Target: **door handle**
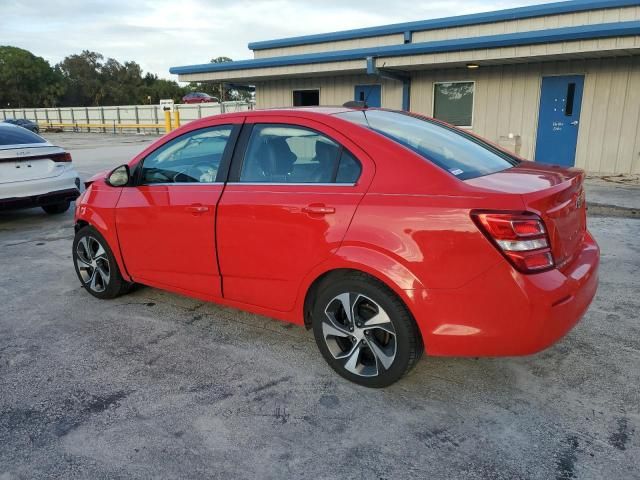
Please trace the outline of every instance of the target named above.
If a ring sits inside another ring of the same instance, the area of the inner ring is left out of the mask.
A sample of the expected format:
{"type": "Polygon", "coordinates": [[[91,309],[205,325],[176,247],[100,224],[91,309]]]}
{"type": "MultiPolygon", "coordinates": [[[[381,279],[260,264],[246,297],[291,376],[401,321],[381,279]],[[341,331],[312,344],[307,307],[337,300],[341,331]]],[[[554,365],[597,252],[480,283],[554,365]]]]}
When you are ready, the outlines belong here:
{"type": "Polygon", "coordinates": [[[304,213],[320,215],[332,214],[335,213],[335,208],[326,206],[321,204],[313,204],[305,207],[302,210],[304,213]]]}
{"type": "Polygon", "coordinates": [[[576,126],[580,123],[578,121],[574,121],[570,123],[572,124],[570,125],[576,126]]]}
{"type": "Polygon", "coordinates": [[[185,206],[185,210],[194,214],[200,214],[205,213],[209,211],[209,207],[201,205],[191,205],[186,207],[185,206]]]}

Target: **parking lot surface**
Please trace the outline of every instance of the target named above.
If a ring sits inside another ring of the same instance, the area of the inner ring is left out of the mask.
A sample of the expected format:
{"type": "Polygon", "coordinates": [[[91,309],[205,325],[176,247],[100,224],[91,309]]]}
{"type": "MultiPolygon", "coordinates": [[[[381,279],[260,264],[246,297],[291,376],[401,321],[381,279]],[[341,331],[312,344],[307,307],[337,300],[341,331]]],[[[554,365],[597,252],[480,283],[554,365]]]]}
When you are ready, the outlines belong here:
{"type": "MultiPolygon", "coordinates": [[[[297,478],[631,479],[640,477],[640,219],[593,217],[588,223],[602,250],[601,283],[596,299],[581,323],[562,342],[539,354],[523,358],[424,358],[409,376],[385,390],[368,390],[339,378],[321,358],[309,331],[280,322],[145,287],[112,301],[99,301],[81,289],[71,262],[73,212],[54,217],[35,209],[0,214],[0,479],[29,478],[297,478]]],[[[51,138],[70,149],[83,176],[123,163],[149,143],[149,137],[72,136],[65,134],[51,138]]]]}

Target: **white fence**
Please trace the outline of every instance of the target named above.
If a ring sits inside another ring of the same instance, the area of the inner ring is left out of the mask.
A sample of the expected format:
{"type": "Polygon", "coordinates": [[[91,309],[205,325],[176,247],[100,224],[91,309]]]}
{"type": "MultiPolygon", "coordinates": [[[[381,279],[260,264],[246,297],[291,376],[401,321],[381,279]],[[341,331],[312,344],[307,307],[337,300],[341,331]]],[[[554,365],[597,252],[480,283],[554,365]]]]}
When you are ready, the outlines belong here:
{"type": "MultiPolygon", "coordinates": [[[[159,105],[133,105],[131,106],[94,107],[27,108],[0,109],[0,121],[10,118],[24,118],[34,121],[40,125],[41,129],[52,128],[75,131],[130,132],[134,131],[159,133],[165,131],[165,120],[164,113],[159,105]]],[[[225,102],[221,103],[181,104],[173,106],[180,113],[180,125],[205,117],[225,113],[245,111],[252,109],[253,105],[246,102],[225,102]]],[[[176,124],[172,124],[172,128],[176,128],[176,124]]],[[[175,118],[172,114],[172,123],[175,118]]]]}

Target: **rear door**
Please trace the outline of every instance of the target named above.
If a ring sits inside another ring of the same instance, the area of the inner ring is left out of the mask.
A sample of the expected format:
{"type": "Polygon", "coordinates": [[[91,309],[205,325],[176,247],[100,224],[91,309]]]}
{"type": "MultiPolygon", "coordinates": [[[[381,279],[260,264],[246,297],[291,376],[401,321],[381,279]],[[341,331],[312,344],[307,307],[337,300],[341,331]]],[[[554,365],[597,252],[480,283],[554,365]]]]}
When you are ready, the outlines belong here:
{"type": "Polygon", "coordinates": [[[373,175],[373,162],[358,147],[338,132],[319,122],[297,118],[271,117],[249,117],[238,144],[229,179],[219,204],[217,222],[219,259],[224,289],[224,298],[281,311],[290,311],[294,306],[300,284],[305,275],[335,252],[342,241],[358,204],[363,196],[373,175]]]}
{"type": "Polygon", "coordinates": [[[120,246],[127,270],[136,282],[211,297],[221,297],[221,288],[215,244],[215,221],[217,204],[223,189],[230,159],[243,117],[239,117],[224,124],[191,131],[169,141],[148,155],[137,165],[135,173],[136,185],[124,188],[117,204],[116,222],[120,246]]]}

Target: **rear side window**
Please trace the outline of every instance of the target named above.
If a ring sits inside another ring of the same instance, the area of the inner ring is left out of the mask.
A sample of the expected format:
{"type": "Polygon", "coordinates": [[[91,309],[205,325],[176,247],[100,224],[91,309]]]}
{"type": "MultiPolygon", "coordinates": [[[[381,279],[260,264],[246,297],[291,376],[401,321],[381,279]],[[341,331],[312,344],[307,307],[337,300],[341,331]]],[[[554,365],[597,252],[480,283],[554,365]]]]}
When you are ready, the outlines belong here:
{"type": "Polygon", "coordinates": [[[360,163],[340,145],[323,134],[307,128],[290,125],[276,124],[260,124],[253,127],[244,159],[240,176],[240,182],[257,183],[323,183],[356,183],[361,171],[360,163]]]}
{"type": "Polygon", "coordinates": [[[368,110],[364,111],[353,111],[336,114],[342,118],[363,125],[381,134],[410,149],[460,179],[465,180],[498,172],[512,167],[518,164],[518,160],[471,135],[440,124],[436,122],[414,117],[410,115],[396,112],[377,110],[368,110]]]}
{"type": "Polygon", "coordinates": [[[0,145],[10,145],[31,144],[46,143],[46,140],[28,130],[21,127],[0,127],[0,145]]]}

